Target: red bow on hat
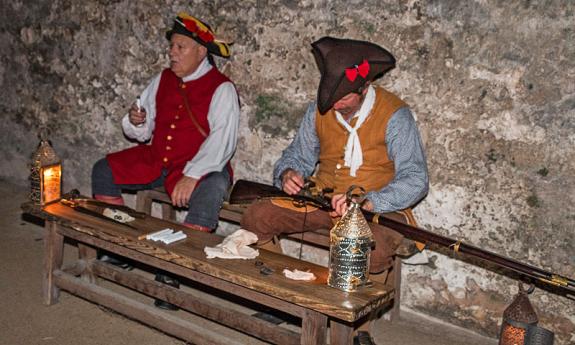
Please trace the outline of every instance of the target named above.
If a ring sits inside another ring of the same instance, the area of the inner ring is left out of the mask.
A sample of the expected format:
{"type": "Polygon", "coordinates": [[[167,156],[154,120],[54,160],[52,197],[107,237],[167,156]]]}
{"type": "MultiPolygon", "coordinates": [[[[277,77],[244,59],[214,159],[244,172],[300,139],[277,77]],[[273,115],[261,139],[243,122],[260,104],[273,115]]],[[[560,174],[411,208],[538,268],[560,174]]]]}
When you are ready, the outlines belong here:
{"type": "Polygon", "coordinates": [[[357,77],[358,74],[365,79],[369,73],[370,67],[369,63],[365,58],[362,63],[359,65],[355,65],[353,66],[354,67],[346,68],[345,73],[347,78],[350,82],[354,82],[354,81],[357,77]]]}

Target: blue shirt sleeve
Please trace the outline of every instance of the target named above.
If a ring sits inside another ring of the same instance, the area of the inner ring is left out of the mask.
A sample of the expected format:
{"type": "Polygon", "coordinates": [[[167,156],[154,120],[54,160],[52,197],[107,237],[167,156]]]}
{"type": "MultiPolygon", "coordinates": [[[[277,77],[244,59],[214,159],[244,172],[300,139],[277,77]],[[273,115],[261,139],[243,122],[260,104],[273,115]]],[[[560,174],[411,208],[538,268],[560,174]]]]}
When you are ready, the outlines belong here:
{"type": "Polygon", "coordinates": [[[386,132],[386,141],[389,159],[394,161],[395,175],[392,181],[380,190],[368,192],[366,198],[372,202],[374,211],[380,213],[398,211],[412,206],[427,194],[429,181],[425,153],[417,126],[410,110],[405,107],[397,110],[389,120],[386,132]]]}
{"type": "Polygon", "coordinates": [[[319,157],[319,151],[320,147],[315,125],[316,105],[314,101],[308,107],[295,137],[291,144],[282,152],[282,155],[275,165],[273,174],[274,178],[274,186],[281,188],[281,182],[280,175],[287,169],[292,169],[298,172],[305,178],[309,177],[313,172],[319,157]]]}

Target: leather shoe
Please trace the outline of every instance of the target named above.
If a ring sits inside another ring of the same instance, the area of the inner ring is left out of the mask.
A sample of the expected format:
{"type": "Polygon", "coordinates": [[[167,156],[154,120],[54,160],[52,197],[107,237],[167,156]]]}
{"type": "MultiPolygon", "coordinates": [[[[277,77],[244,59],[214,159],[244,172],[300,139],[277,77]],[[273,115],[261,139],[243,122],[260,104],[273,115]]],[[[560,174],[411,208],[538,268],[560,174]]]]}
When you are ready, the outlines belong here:
{"type": "Polygon", "coordinates": [[[354,337],[353,342],[354,345],[376,345],[375,341],[373,339],[367,331],[358,331],[356,336],[354,337]]]}
{"type": "MultiPolygon", "coordinates": [[[[157,273],[155,277],[155,280],[175,288],[179,288],[179,284],[180,285],[178,280],[166,274],[162,273],[157,273]]],[[[157,307],[161,309],[174,311],[179,309],[179,307],[175,305],[165,301],[159,299],[155,299],[154,304],[157,307]]]]}
{"type": "Polygon", "coordinates": [[[121,259],[117,256],[113,254],[101,254],[99,258],[99,261],[107,263],[121,268],[128,271],[132,270],[134,268],[132,265],[121,259]]]}
{"type": "Polygon", "coordinates": [[[405,258],[409,257],[413,255],[418,252],[418,249],[415,242],[412,240],[403,237],[402,241],[398,247],[395,252],[398,256],[405,258]]]}

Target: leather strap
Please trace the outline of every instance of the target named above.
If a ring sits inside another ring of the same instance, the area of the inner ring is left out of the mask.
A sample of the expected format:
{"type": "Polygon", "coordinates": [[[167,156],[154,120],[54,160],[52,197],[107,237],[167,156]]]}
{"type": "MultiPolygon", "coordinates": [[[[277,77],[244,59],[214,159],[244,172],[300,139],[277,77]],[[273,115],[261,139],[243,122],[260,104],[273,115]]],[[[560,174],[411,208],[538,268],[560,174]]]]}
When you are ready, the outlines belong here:
{"type": "Polygon", "coordinates": [[[200,133],[204,138],[207,138],[207,135],[206,131],[202,128],[198,121],[193,114],[189,105],[188,99],[186,94],[183,90],[181,86],[184,85],[182,81],[178,87],[178,91],[182,97],[184,102],[185,107],[188,114],[193,123],[200,133]]]}

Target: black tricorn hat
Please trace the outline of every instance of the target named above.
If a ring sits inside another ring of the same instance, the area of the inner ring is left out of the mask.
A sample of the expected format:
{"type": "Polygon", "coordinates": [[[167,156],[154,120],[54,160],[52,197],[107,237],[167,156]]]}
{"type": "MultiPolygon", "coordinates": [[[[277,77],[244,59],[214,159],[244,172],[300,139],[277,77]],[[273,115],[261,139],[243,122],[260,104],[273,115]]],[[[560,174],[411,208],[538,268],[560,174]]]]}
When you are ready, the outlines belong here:
{"type": "Polygon", "coordinates": [[[317,96],[317,105],[321,114],[326,113],[339,99],[352,92],[359,90],[367,82],[375,79],[395,67],[396,60],[389,51],[375,44],[364,41],[345,39],[339,39],[331,37],[324,37],[311,44],[314,56],[321,75],[317,96]]]}
{"type": "Polygon", "coordinates": [[[217,39],[210,26],[197,18],[190,15],[184,12],[180,12],[174,20],[174,23],[172,29],[166,32],[166,37],[169,41],[173,33],[181,34],[190,37],[207,48],[208,52],[226,58],[228,58],[231,54],[229,46],[227,43],[217,39]]]}

